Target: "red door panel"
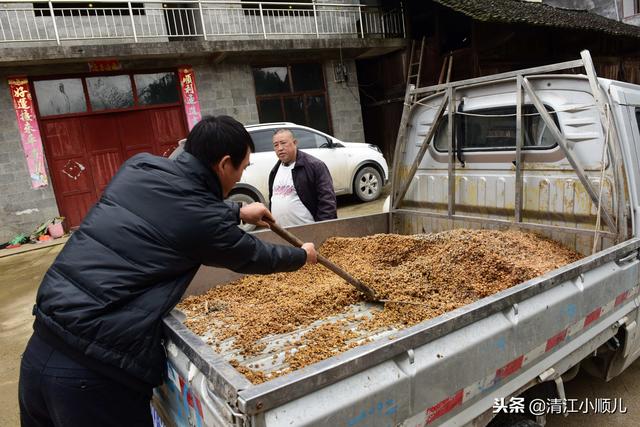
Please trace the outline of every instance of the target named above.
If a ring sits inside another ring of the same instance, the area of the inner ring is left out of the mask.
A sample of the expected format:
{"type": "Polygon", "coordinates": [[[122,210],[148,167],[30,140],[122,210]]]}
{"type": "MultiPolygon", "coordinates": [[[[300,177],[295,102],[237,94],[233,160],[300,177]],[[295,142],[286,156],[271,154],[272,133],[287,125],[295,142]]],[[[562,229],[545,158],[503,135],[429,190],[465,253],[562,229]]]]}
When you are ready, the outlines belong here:
{"type": "Polygon", "coordinates": [[[121,151],[105,151],[105,152],[92,153],[91,160],[92,172],[97,193],[99,197],[104,189],[108,184],[123,162],[121,151]]]}
{"type": "Polygon", "coordinates": [[[156,154],[153,134],[151,131],[150,113],[146,110],[142,111],[137,111],[120,114],[118,118],[118,129],[121,142],[125,152],[125,159],[139,153],[146,152],[156,154]]]}
{"type": "Polygon", "coordinates": [[[50,161],[49,164],[52,174],[55,174],[55,180],[56,192],[63,196],[85,192],[94,193],[94,186],[92,178],[87,167],[88,164],[82,156],[72,158],[50,161]]]}
{"type": "Polygon", "coordinates": [[[181,107],[172,107],[168,108],[149,111],[151,118],[152,130],[157,144],[155,154],[168,157],[178,145],[178,141],[186,137],[186,125],[183,112],[181,107]]]}
{"type": "Polygon", "coordinates": [[[104,114],[102,115],[92,116],[88,117],[83,120],[83,129],[85,137],[85,148],[90,159],[91,170],[95,187],[96,196],[99,197],[104,189],[118,169],[124,160],[123,157],[121,139],[118,130],[118,114],[104,114]]]}
{"type": "Polygon", "coordinates": [[[121,151],[120,137],[117,130],[118,121],[114,114],[107,114],[103,115],[91,116],[82,119],[83,127],[83,131],[85,138],[85,148],[88,153],[109,150],[121,151]]]}
{"type": "Polygon", "coordinates": [[[67,218],[67,227],[79,225],[82,219],[96,198],[95,189],[85,151],[81,118],[73,117],[42,122],[42,135],[57,202],[61,215],[67,218]]]}
{"type": "Polygon", "coordinates": [[[89,211],[92,206],[96,203],[97,199],[93,193],[85,193],[81,194],[69,195],[63,199],[62,207],[60,207],[61,213],[64,216],[67,227],[75,227],[79,226],[85,216],[89,211]]]}
{"type": "Polygon", "coordinates": [[[66,227],[78,227],[82,220],[124,161],[137,153],[144,152],[168,156],[177,145],[178,141],[187,135],[187,126],[181,106],[89,115],[64,118],[41,119],[45,149],[58,205],[61,215],[66,217],[66,227]]]}
{"type": "Polygon", "coordinates": [[[84,155],[84,149],[82,143],[83,138],[82,133],[82,125],[80,119],[76,118],[69,118],[56,121],[49,121],[43,122],[43,132],[46,136],[49,144],[49,148],[48,155],[55,159],[70,156],[79,156],[84,155]]]}

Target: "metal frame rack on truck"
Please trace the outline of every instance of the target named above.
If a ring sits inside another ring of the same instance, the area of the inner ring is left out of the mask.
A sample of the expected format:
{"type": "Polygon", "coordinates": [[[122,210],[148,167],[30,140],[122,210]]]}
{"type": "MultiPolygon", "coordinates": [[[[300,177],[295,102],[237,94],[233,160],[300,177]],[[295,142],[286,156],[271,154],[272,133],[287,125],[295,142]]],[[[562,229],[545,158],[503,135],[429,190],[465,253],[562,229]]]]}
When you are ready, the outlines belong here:
{"type": "MultiPolygon", "coordinates": [[[[423,88],[408,87],[394,159],[390,209],[388,213],[318,223],[291,229],[304,240],[319,243],[332,236],[364,236],[379,233],[418,234],[461,228],[515,229],[532,230],[585,254],[585,258],[430,320],[385,335],[336,356],[254,386],[228,362],[230,353],[217,351],[183,325],[183,315],[176,309],[165,318],[168,364],[166,385],[155,390],[154,407],[166,425],[287,426],[487,425],[495,416],[493,406],[496,398],[564,396],[563,384],[581,367],[606,380],[616,376],[640,355],[640,337],[637,332],[640,276],[638,214],[640,199],[640,86],[597,78],[589,53],[585,50],[578,60],[423,88]],[[586,75],[550,74],[582,67],[586,75]]],[[[202,268],[187,292],[197,295],[240,276],[218,269],[202,268]]],[[[274,344],[265,348],[265,360],[284,350],[274,344]]],[[[260,238],[277,241],[271,232],[260,231],[260,238]]],[[[544,424],[544,415],[536,415],[530,423],[544,424]]],[[[369,303],[361,302],[357,310],[372,310],[369,303]]]]}

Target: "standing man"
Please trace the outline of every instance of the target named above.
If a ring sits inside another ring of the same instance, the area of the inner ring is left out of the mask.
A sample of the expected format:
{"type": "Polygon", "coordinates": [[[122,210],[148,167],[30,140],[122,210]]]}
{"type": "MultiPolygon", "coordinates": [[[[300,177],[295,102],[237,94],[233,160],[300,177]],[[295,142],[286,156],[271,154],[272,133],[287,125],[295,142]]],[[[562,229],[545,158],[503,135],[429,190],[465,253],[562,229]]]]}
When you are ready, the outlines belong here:
{"type": "Polygon", "coordinates": [[[36,296],[34,331],[22,358],[19,388],[19,399],[22,426],[151,426],[150,399],[153,387],[160,385],[166,364],[161,320],[179,301],[201,264],[228,268],[236,272],[255,274],[292,271],[317,260],[314,244],[306,243],[300,248],[269,244],[243,232],[238,226],[240,220],[257,225],[266,225],[262,218],[273,219],[264,205],[256,203],[240,208],[223,201],[248,165],[253,142],[243,125],[228,116],[202,118],[188,135],[183,152],[173,160],[146,154],[135,155],[123,165],[45,275],[36,296]]]}
{"type": "Polygon", "coordinates": [[[278,223],[283,226],[289,226],[298,225],[337,218],[336,198],[330,173],[324,162],[312,156],[297,149],[297,141],[291,129],[278,129],[273,136],[273,143],[275,152],[279,160],[269,174],[269,196],[272,212],[278,223]]]}

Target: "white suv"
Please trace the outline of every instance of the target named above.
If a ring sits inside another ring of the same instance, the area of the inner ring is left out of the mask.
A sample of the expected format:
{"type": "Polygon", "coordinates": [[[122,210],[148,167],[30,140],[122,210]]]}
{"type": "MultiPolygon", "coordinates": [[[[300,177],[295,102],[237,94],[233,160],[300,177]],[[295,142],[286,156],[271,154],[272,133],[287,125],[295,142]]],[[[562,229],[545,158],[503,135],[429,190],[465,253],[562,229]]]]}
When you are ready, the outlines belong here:
{"type": "MultiPolygon", "coordinates": [[[[273,149],[272,138],[275,131],[279,129],[290,129],[298,142],[298,148],[321,160],[327,165],[333,180],[334,189],[337,195],[353,194],[361,201],[372,201],[379,197],[383,186],[389,178],[388,165],[381,152],[376,146],[363,143],[343,142],[318,130],[288,122],[279,122],[245,126],[254,141],[255,151],[250,157],[250,164],[244,172],[240,182],[236,184],[229,196],[231,200],[244,204],[258,201],[268,206],[269,189],[268,182],[269,173],[278,160],[273,149]]],[[[182,151],[183,139],[179,146],[170,157],[174,157],[182,151]]]]}
{"type": "Polygon", "coordinates": [[[234,187],[229,198],[238,202],[247,203],[258,201],[268,204],[269,191],[268,184],[269,173],[278,160],[273,148],[272,139],[274,132],[279,129],[290,129],[298,142],[298,148],[322,161],[327,165],[333,180],[334,189],[337,195],[354,194],[360,201],[372,201],[380,196],[382,187],[388,179],[388,165],[378,147],[369,144],[344,142],[314,129],[288,122],[268,123],[245,126],[254,141],[255,152],[251,154],[249,167],[244,171],[241,181],[234,187]]]}

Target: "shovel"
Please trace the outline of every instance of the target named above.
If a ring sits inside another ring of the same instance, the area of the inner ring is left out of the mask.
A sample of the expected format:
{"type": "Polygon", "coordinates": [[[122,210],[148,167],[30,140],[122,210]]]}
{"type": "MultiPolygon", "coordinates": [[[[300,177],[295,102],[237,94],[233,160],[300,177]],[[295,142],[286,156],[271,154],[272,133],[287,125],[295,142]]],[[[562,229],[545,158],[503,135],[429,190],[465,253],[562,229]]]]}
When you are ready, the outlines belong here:
{"type": "MultiPolygon", "coordinates": [[[[336,274],[355,287],[359,291],[364,294],[367,300],[373,302],[383,302],[378,300],[373,290],[369,287],[320,254],[317,254],[317,261],[322,265],[336,274]]],[[[304,244],[301,240],[275,223],[265,218],[263,218],[273,232],[294,246],[300,247],[304,244]]]]}

